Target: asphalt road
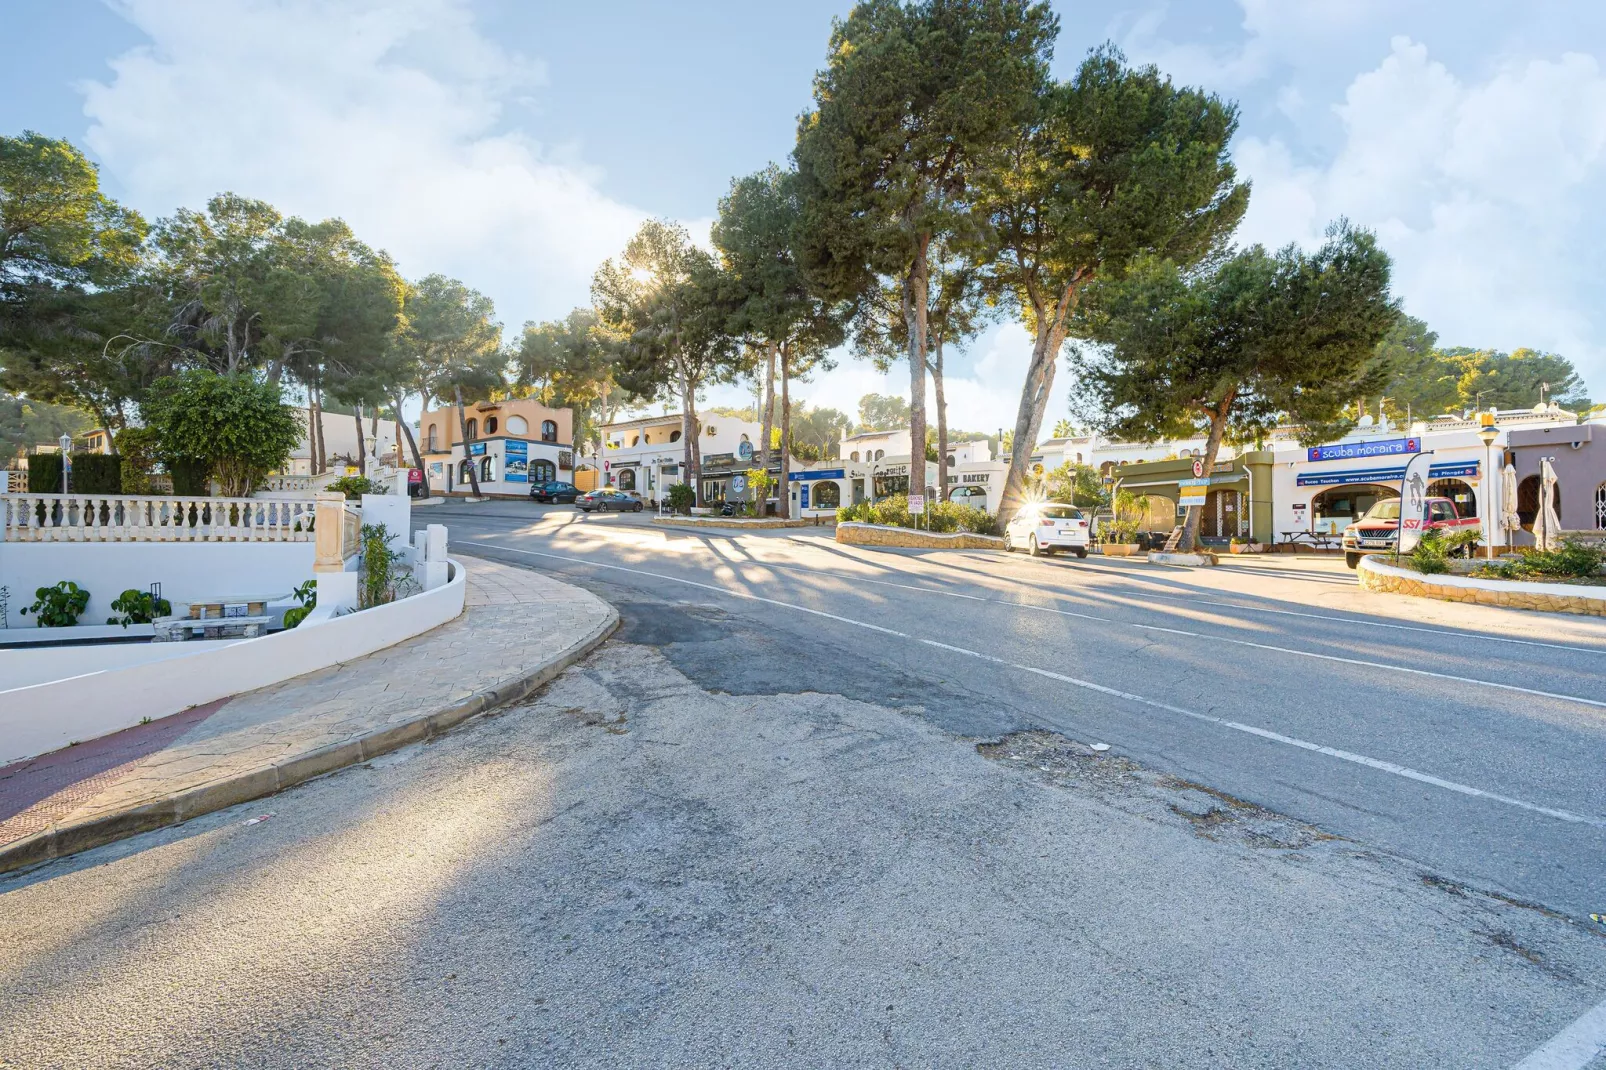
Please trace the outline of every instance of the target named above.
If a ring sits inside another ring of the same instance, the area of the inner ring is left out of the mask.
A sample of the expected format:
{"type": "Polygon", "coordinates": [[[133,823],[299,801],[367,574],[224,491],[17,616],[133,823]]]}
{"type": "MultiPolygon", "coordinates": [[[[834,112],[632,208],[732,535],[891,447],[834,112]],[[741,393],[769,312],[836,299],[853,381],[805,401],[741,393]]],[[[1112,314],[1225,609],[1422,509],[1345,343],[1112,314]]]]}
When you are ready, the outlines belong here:
{"type": "Polygon", "coordinates": [[[498,503],[415,513],[450,525],[455,548],[544,570],[597,591],[622,610],[621,633],[529,704],[468,723],[449,736],[265,799],[0,880],[0,1067],[1161,1067],[1584,1069],[1606,1035],[1606,930],[1587,916],[1602,909],[1602,673],[1606,625],[1361,595],[1342,565],[1276,560],[1200,572],[979,553],[878,552],[838,546],[814,531],[734,536],[654,529],[643,519],[498,503]]]}
{"type": "Polygon", "coordinates": [[[569,508],[506,503],[415,514],[448,524],[455,547],[544,570],[589,588],[618,605],[627,622],[702,686],[741,695],[810,690],[921,710],[930,723],[972,738],[1039,727],[1113,745],[1122,755],[1419,862],[1435,872],[1582,919],[1606,910],[1606,622],[1357,593],[1353,575],[1340,562],[1266,560],[1216,571],[1156,568],[1119,560],[1034,559],[986,552],[891,552],[841,546],[812,530],[740,536],[652,527],[646,517],[581,516],[569,508]],[[701,602],[676,618],[632,625],[632,601],[701,602]]]}

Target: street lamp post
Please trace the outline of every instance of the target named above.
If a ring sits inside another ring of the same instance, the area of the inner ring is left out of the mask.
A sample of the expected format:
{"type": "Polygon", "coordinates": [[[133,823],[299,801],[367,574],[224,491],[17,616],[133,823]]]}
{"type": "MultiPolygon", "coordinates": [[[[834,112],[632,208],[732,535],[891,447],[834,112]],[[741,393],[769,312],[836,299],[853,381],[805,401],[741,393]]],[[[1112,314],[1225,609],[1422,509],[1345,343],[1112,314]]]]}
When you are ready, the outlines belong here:
{"type": "Polygon", "coordinates": [[[63,433],[58,440],[58,444],[62,461],[62,493],[66,496],[69,492],[69,483],[71,435],[63,433]]]}
{"type": "Polygon", "coordinates": [[[1503,533],[1496,523],[1499,515],[1498,508],[1503,508],[1503,503],[1497,508],[1496,503],[1497,487],[1496,479],[1500,477],[1493,462],[1493,446],[1501,431],[1494,422],[1494,413],[1481,414],[1479,437],[1485,447],[1485,459],[1486,463],[1484,503],[1485,525],[1488,536],[1486,548],[1486,558],[1493,559],[1496,555],[1496,547],[1503,533]]]}

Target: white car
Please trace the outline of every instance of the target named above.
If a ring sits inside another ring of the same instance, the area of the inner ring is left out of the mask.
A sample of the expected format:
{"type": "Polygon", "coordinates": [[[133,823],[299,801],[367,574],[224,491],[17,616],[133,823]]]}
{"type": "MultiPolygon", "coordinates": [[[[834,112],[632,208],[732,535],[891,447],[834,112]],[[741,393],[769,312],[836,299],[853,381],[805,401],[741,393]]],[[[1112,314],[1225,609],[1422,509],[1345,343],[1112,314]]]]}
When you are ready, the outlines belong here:
{"type": "Polygon", "coordinates": [[[1006,551],[1025,549],[1035,557],[1060,550],[1072,550],[1080,558],[1087,557],[1091,540],[1089,519],[1077,508],[1069,504],[1046,502],[1025,505],[1006,527],[1003,538],[1006,551]]]}

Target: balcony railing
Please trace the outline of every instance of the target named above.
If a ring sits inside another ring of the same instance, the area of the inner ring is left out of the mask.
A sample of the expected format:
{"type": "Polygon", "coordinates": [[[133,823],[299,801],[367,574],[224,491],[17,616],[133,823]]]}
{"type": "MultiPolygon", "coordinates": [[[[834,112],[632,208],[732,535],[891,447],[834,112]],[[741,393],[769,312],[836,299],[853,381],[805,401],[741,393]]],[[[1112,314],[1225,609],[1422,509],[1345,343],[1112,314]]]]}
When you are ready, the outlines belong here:
{"type": "Polygon", "coordinates": [[[310,500],[243,499],[199,497],[21,493],[0,497],[6,542],[311,542],[316,504],[310,500]]]}

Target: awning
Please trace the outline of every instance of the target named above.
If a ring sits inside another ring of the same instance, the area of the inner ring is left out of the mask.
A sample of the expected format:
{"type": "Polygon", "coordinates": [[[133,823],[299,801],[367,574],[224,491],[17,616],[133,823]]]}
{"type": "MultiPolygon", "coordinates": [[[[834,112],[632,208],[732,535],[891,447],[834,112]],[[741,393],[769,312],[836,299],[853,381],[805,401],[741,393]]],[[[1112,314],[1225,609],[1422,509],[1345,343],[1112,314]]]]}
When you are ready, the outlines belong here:
{"type": "MultiPolygon", "coordinates": [[[[1347,484],[1382,483],[1397,483],[1404,479],[1405,467],[1398,468],[1318,472],[1299,475],[1296,480],[1296,486],[1329,486],[1347,484]]],[[[1452,478],[1477,478],[1480,471],[1480,461],[1466,462],[1450,462],[1435,464],[1430,467],[1430,479],[1452,478]]]]}

